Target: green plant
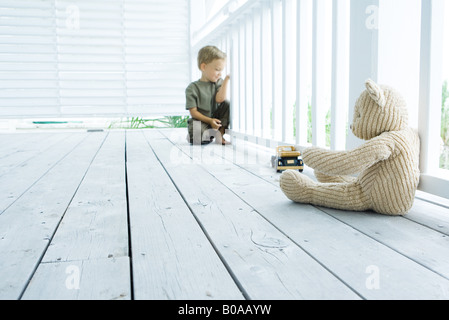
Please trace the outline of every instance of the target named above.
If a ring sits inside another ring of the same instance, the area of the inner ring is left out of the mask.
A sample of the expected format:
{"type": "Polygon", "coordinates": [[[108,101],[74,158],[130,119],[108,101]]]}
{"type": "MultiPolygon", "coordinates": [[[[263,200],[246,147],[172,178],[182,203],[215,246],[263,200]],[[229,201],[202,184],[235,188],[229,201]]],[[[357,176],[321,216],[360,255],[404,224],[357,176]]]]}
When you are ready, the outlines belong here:
{"type": "MultiPolygon", "coordinates": [[[[312,108],[310,102],[308,102],[308,113],[307,132],[307,141],[308,143],[312,143],[312,108]]],[[[297,124],[296,120],[297,118],[296,101],[295,104],[293,106],[293,129],[294,133],[293,134],[295,139],[297,136],[297,124]]]]}
{"type": "MultiPolygon", "coordinates": [[[[331,109],[329,109],[326,115],[325,122],[326,143],[326,147],[330,147],[331,143],[331,109]]],[[[312,143],[313,139],[312,138],[312,107],[310,103],[308,105],[308,143],[312,143]]]]}
{"type": "Polygon", "coordinates": [[[156,121],[160,123],[162,123],[171,128],[187,128],[188,125],[188,121],[189,117],[187,116],[167,116],[162,119],[157,119],[156,121]]]}
{"type": "Polygon", "coordinates": [[[122,129],[138,129],[161,128],[187,128],[189,116],[166,116],[162,118],[152,119],[146,119],[138,117],[127,118],[126,120],[122,119],[113,122],[109,125],[109,129],[117,128],[122,129]]]}
{"type": "Polygon", "coordinates": [[[154,128],[155,126],[148,123],[149,120],[144,119],[139,117],[131,117],[133,118],[122,119],[115,121],[111,122],[111,123],[108,128],[111,129],[133,129],[150,128],[154,128]]]}

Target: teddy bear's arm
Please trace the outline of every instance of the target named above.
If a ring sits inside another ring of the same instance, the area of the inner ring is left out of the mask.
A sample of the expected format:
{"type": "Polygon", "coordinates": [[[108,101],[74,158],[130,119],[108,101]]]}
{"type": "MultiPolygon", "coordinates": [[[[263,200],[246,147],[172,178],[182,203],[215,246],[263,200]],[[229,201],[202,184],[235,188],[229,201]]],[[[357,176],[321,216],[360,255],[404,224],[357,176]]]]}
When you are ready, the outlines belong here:
{"type": "Polygon", "coordinates": [[[378,162],[389,158],[392,154],[393,146],[390,139],[383,136],[380,136],[369,141],[357,148],[351,151],[330,151],[325,149],[314,147],[305,149],[303,152],[303,159],[306,165],[322,173],[334,176],[339,175],[347,175],[358,174],[378,162]]]}

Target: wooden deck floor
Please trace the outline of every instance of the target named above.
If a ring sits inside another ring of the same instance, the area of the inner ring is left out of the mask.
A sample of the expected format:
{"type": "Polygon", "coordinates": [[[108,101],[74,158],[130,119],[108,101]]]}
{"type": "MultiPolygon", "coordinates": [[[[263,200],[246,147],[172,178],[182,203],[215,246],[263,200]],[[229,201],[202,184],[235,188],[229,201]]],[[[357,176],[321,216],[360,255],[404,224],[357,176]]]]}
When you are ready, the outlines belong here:
{"type": "Polygon", "coordinates": [[[142,131],[16,133],[0,135],[0,299],[161,299],[192,300],[215,299],[225,300],[254,299],[266,300],[289,299],[449,299],[449,209],[418,199],[408,217],[388,217],[370,213],[345,212],[292,203],[282,193],[278,185],[279,177],[270,166],[270,152],[239,140],[232,146],[223,147],[216,145],[192,147],[185,143],[185,130],[148,130],[142,131]]]}

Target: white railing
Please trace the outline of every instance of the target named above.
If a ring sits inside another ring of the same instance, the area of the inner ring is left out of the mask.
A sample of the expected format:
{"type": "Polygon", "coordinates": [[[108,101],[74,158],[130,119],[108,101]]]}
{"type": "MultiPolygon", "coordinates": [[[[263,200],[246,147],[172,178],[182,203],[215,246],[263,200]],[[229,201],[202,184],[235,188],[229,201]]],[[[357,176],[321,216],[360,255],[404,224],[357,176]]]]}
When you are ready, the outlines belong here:
{"type": "MultiPolygon", "coordinates": [[[[231,74],[231,99],[233,111],[233,132],[264,145],[283,143],[311,144],[336,150],[351,149],[362,143],[349,132],[348,127],[352,120],[353,104],[364,88],[364,82],[367,78],[396,87],[406,97],[409,107],[411,125],[419,130],[423,145],[421,159],[422,181],[420,189],[449,199],[449,173],[439,168],[439,145],[441,109],[441,74],[443,33],[442,26],[444,0],[234,0],[230,0],[217,15],[192,35],[192,60],[202,46],[212,44],[219,46],[229,54],[228,70],[231,74]],[[311,113],[311,125],[309,129],[309,117],[311,113]]],[[[198,75],[194,69],[194,79],[198,75]]]]}

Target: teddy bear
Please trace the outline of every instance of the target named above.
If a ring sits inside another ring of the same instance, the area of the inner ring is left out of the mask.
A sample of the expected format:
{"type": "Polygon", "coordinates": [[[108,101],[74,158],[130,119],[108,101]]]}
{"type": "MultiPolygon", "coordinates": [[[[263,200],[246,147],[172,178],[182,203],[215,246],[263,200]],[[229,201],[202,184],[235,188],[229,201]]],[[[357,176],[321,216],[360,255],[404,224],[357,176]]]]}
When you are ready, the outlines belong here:
{"type": "Polygon", "coordinates": [[[377,84],[370,79],[365,82],[366,89],[358,99],[355,106],[353,123],[351,129],[355,136],[366,141],[361,146],[350,151],[331,151],[317,147],[303,148],[302,153],[303,159],[306,165],[314,170],[316,181],[296,171],[290,170],[284,172],[280,179],[280,186],[285,195],[291,200],[295,202],[349,211],[371,211],[387,215],[406,215],[413,205],[420,177],[419,164],[420,140],[416,131],[408,126],[408,114],[405,101],[398,91],[391,87],[377,84]]]}

